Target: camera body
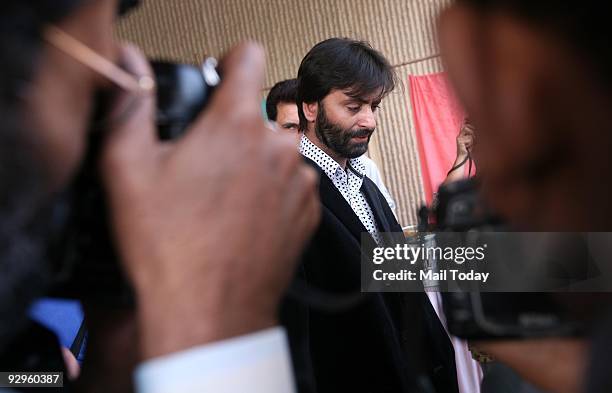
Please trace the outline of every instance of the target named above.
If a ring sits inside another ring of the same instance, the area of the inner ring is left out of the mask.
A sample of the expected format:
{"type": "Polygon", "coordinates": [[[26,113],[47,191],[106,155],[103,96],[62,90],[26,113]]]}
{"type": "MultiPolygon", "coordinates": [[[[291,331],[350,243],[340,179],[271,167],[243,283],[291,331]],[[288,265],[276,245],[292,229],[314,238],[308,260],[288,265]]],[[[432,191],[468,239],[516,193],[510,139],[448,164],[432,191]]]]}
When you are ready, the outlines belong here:
{"type": "MultiPolygon", "coordinates": [[[[449,330],[453,335],[467,339],[492,339],[579,335],[583,330],[583,324],[572,311],[576,298],[584,295],[578,294],[499,292],[482,292],[475,290],[460,292],[442,292],[442,299],[449,330]]],[[[438,195],[438,202],[433,211],[433,225],[423,221],[424,214],[420,224],[421,228],[426,227],[432,231],[472,232],[477,231],[489,232],[508,231],[508,226],[488,208],[478,193],[478,181],[472,178],[441,186],[438,195]]]]}
{"type": "MultiPolygon", "coordinates": [[[[99,154],[104,136],[104,132],[92,132],[84,161],[74,181],[57,203],[55,218],[58,235],[52,242],[49,252],[57,277],[53,296],[84,299],[98,303],[106,303],[112,305],[130,305],[133,301],[132,290],[123,274],[110,229],[108,213],[103,187],[97,168],[99,154]]],[[[155,75],[157,106],[156,120],[159,139],[167,141],[179,138],[205,107],[220,79],[216,69],[216,61],[209,57],[200,68],[188,65],[155,61],[151,63],[155,75]]]]}

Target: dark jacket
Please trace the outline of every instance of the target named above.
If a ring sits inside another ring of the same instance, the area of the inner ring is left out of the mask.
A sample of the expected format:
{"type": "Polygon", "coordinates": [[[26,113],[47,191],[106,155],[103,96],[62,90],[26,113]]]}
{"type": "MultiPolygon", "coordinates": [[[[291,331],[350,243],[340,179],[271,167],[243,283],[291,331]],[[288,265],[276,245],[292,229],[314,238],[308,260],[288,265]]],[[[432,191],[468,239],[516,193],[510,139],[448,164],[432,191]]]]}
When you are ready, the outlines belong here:
{"type": "MultiPolygon", "coordinates": [[[[288,331],[296,376],[300,393],[311,392],[373,392],[412,392],[419,374],[428,375],[437,393],[458,393],[452,345],[432,306],[424,293],[369,293],[357,305],[339,312],[326,312],[292,299],[287,300],[281,309],[281,319],[288,331]]],[[[320,195],[322,206],[322,220],[304,254],[298,275],[308,285],[328,292],[345,294],[359,292],[361,280],[360,262],[364,251],[368,253],[375,243],[353,210],[322,170],[312,161],[306,158],[307,162],[320,172],[320,195]],[[366,241],[362,244],[361,239],[362,233],[366,241]]],[[[371,208],[380,232],[395,232],[395,241],[403,241],[402,230],[382,194],[371,180],[364,176],[362,190],[371,208]]]]}

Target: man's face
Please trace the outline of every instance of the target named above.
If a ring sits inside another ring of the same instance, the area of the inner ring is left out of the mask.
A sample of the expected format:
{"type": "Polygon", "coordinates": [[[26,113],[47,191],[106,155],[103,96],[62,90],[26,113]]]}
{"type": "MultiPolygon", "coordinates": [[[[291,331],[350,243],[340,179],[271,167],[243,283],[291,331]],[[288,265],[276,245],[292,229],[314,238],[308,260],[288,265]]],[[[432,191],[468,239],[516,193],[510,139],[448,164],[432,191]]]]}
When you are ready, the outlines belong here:
{"type": "MultiPolygon", "coordinates": [[[[28,129],[37,131],[32,136],[37,142],[37,155],[42,164],[49,169],[49,187],[53,190],[61,189],[75,172],[85,150],[88,126],[93,108],[95,91],[111,86],[105,79],[66,53],[47,43],[43,48],[42,54],[38,60],[38,67],[25,105],[28,116],[28,129]]],[[[118,49],[113,39],[113,23],[116,17],[117,1],[97,0],[85,2],[58,24],[59,28],[105,58],[116,61],[118,49]]]]}
{"type": "MultiPolygon", "coordinates": [[[[7,191],[0,199],[0,270],[6,273],[0,279],[0,314],[7,317],[0,320],[16,322],[9,329],[16,329],[23,311],[22,303],[14,300],[16,292],[23,296],[22,301],[30,301],[46,288],[49,278],[49,266],[46,255],[51,227],[54,223],[52,212],[54,194],[66,186],[75,172],[84,154],[89,120],[93,105],[94,92],[105,85],[99,76],[60,50],[49,45],[42,45],[31,82],[24,92],[20,113],[24,114],[19,125],[22,131],[9,146],[0,146],[0,166],[10,169],[0,174],[0,187],[7,191]],[[3,315],[14,310],[14,317],[3,315]]],[[[116,1],[95,0],[86,2],[58,24],[61,29],[101,54],[112,59],[115,52],[112,27],[116,11],[116,1]]],[[[4,326],[0,326],[0,347],[3,340],[4,326]]]]}
{"type": "Polygon", "coordinates": [[[607,208],[612,190],[604,180],[609,177],[610,166],[609,151],[612,145],[609,129],[611,97],[584,59],[560,32],[528,22],[513,14],[500,10],[480,11],[468,5],[458,3],[443,13],[439,26],[440,45],[448,73],[458,95],[478,130],[478,152],[479,166],[485,169],[482,183],[484,195],[491,206],[518,227],[535,230],[585,230],[604,229],[607,208]]]}
{"type": "Polygon", "coordinates": [[[276,122],[278,126],[281,130],[297,134],[299,130],[299,119],[297,107],[296,103],[290,103],[280,102],[277,106],[277,113],[276,122]]]}
{"type": "Polygon", "coordinates": [[[320,142],[324,145],[339,158],[349,159],[358,157],[367,152],[369,142],[377,124],[377,114],[381,95],[377,92],[365,97],[352,97],[339,90],[332,90],[320,103],[317,108],[316,120],[314,126],[315,133],[320,142]]]}

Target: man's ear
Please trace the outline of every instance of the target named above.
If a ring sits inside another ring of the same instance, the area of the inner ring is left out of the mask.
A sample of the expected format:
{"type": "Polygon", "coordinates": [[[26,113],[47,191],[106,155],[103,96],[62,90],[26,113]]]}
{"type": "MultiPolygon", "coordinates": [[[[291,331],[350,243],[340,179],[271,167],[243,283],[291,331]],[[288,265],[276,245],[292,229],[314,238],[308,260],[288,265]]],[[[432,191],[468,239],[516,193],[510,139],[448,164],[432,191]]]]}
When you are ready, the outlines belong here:
{"type": "Polygon", "coordinates": [[[318,102],[308,103],[303,102],[302,104],[302,108],[305,116],[308,121],[309,122],[313,122],[316,120],[318,113],[318,102]]]}

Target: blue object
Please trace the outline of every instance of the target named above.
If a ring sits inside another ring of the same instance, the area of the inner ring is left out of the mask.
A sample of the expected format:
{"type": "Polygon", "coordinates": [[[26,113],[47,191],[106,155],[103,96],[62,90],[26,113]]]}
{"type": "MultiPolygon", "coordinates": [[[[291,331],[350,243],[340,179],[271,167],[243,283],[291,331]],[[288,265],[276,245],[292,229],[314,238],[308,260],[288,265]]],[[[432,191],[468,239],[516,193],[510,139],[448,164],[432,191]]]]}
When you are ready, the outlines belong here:
{"type": "Polygon", "coordinates": [[[62,346],[70,348],[78,332],[84,316],[80,302],[75,300],[43,298],[32,305],[29,312],[31,318],[46,327],[57,335],[62,346]]]}
{"type": "Polygon", "coordinates": [[[267,116],[266,105],[266,100],[264,99],[263,98],[261,106],[263,117],[265,120],[269,120],[267,116]]]}

